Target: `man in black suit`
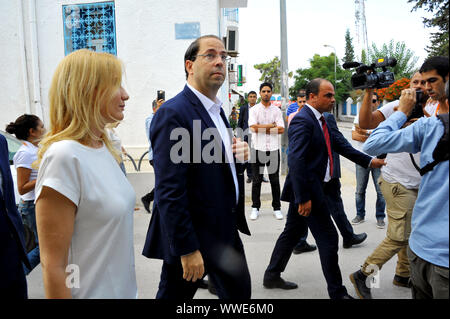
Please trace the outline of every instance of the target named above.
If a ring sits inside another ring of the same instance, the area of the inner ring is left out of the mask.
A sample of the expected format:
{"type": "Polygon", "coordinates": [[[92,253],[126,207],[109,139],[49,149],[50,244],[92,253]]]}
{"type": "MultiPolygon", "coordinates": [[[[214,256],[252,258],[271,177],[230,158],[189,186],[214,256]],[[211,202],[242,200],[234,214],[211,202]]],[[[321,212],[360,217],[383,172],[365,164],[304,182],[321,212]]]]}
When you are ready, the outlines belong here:
{"type": "MultiPolygon", "coordinates": [[[[237,127],[241,129],[242,134],[244,141],[248,143],[251,148],[251,138],[249,139],[251,133],[249,129],[248,123],[249,115],[250,108],[256,105],[257,97],[257,93],[254,91],[250,91],[247,96],[248,103],[242,106],[241,105],[238,123],[237,127]]],[[[252,183],[252,173],[251,164],[248,162],[244,164],[244,167],[247,171],[247,183],[252,183]]]]}
{"type": "Polygon", "coordinates": [[[299,235],[303,233],[308,226],[318,246],[322,269],[327,283],[328,295],[333,299],[351,299],[342,283],[342,278],[338,262],[338,235],[335,227],[331,219],[327,195],[332,193],[336,179],[331,179],[333,164],[332,149],[364,167],[379,167],[384,164],[383,160],[373,159],[341,143],[329,128],[327,122],[322,114],[331,111],[335,103],[333,84],[323,79],[313,79],[306,87],[307,103],[291,122],[288,130],[289,142],[288,164],[289,168],[281,199],[290,202],[286,225],[275,246],[270,263],[264,275],[264,287],[269,288],[275,288],[290,289],[297,288],[297,284],[284,281],[280,275],[286,266],[294,247],[298,243],[299,235]]]}
{"type": "Polygon", "coordinates": [[[251,295],[250,276],[242,243],[237,230],[250,235],[244,212],[244,183],[242,164],[237,163],[237,159],[244,161],[248,159],[248,144],[232,137],[231,129],[222,107],[222,103],[216,96],[225,79],[227,54],[221,39],[215,36],[201,36],[189,46],[184,56],[187,84],[181,93],[166,102],[162,108],[156,113],[150,129],[150,136],[153,152],[155,175],[155,196],[152,215],[143,252],[144,257],[164,259],[157,299],[192,299],[199,286],[200,281],[207,273],[220,299],[249,299],[251,295]]]}
{"type": "MultiPolygon", "coordinates": [[[[345,212],[341,195],[341,185],[339,180],[341,176],[340,159],[339,154],[332,149],[333,164],[333,172],[331,176],[331,180],[334,187],[330,188],[331,193],[327,194],[327,202],[329,205],[331,215],[343,239],[343,248],[350,248],[354,245],[357,245],[363,242],[367,237],[367,233],[355,234],[352,226],[348,220],[345,212]]],[[[341,145],[347,145],[345,149],[350,150],[354,148],[351,145],[345,138],[339,130],[333,115],[331,113],[325,112],[323,115],[327,123],[329,129],[341,145]]],[[[306,242],[307,234],[307,229],[306,233],[301,237],[300,241],[296,246],[293,251],[294,254],[298,254],[310,251],[312,246],[315,250],[315,245],[310,245],[306,242]]],[[[357,153],[357,149],[353,150],[357,153]]]]}
{"type": "Polygon", "coordinates": [[[26,254],[23,224],[15,203],[14,187],[9,165],[9,160],[7,142],[4,136],[0,134],[0,298],[27,299],[27,286],[25,274],[23,269],[22,262],[29,268],[31,268],[26,254]]]}

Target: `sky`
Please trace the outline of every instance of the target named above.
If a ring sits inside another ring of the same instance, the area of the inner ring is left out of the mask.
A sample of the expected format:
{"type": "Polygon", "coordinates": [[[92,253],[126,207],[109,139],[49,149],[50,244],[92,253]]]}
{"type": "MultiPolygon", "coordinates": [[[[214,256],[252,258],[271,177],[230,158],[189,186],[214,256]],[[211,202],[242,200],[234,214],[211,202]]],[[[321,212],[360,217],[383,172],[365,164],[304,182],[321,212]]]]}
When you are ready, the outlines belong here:
{"type": "MultiPolygon", "coordinates": [[[[356,46],[355,7],[354,0],[286,0],[287,16],[288,70],[294,73],[299,68],[309,68],[309,61],[315,53],[325,57],[335,51],[331,48],[323,45],[328,44],[336,49],[338,59],[337,63],[342,65],[341,60],[345,53],[345,33],[348,28],[356,46]]],[[[261,73],[252,66],[270,61],[274,56],[280,56],[280,0],[248,0],[247,7],[239,9],[239,63],[244,65],[247,82],[240,90],[246,92],[253,90],[258,92],[261,73]]],[[[396,42],[401,41],[419,57],[416,67],[420,67],[427,55],[425,48],[429,43],[429,36],[433,29],[425,28],[422,22],[422,17],[430,17],[430,14],[422,9],[411,12],[413,5],[405,0],[366,0],[365,9],[367,32],[369,46],[374,42],[378,48],[392,39],[396,42]]],[[[292,77],[289,81],[289,87],[295,83],[292,77]]]]}

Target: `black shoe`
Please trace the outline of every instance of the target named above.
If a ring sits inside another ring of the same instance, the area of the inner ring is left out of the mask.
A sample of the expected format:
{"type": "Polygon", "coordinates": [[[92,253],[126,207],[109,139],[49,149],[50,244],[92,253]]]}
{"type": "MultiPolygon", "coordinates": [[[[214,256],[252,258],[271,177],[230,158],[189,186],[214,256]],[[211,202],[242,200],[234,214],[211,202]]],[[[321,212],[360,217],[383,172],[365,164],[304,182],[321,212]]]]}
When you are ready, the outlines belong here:
{"type": "Polygon", "coordinates": [[[298,285],[292,282],[286,281],[279,277],[279,278],[271,280],[268,280],[264,279],[263,284],[264,287],[270,289],[277,288],[285,290],[289,290],[298,288],[298,285]]]}
{"type": "Polygon", "coordinates": [[[264,176],[263,175],[262,181],[265,183],[269,183],[269,179],[268,179],[264,176]]]}
{"type": "Polygon", "coordinates": [[[198,283],[198,287],[202,289],[208,289],[208,283],[209,281],[204,279],[200,279],[198,283]]]}
{"type": "Polygon", "coordinates": [[[211,294],[216,295],[217,295],[217,291],[215,287],[209,279],[208,281],[208,290],[211,294]]]}
{"type": "Polygon", "coordinates": [[[354,245],[360,244],[361,243],[367,238],[367,234],[366,233],[362,233],[360,234],[354,234],[351,240],[349,241],[344,241],[343,243],[343,247],[346,248],[350,248],[354,245]]]}
{"type": "Polygon", "coordinates": [[[298,244],[293,250],[293,254],[299,254],[307,252],[309,252],[313,251],[317,249],[316,245],[312,244],[313,245],[308,244],[305,240],[305,242],[301,244],[298,244]]]}
{"type": "Polygon", "coordinates": [[[248,183],[252,183],[252,178],[251,177],[247,177],[246,183],[247,182],[248,183]]]}
{"type": "Polygon", "coordinates": [[[150,213],[150,204],[153,199],[151,194],[153,193],[149,193],[147,194],[141,198],[141,200],[144,206],[145,210],[149,213],[150,213]]]}
{"type": "Polygon", "coordinates": [[[396,275],[395,275],[393,280],[393,284],[397,286],[408,288],[411,288],[412,286],[411,282],[410,277],[404,277],[396,275]]]}
{"type": "Polygon", "coordinates": [[[356,299],[351,296],[347,294],[343,296],[339,299],[356,299]]]}
{"type": "Polygon", "coordinates": [[[368,288],[366,284],[366,280],[367,276],[363,274],[361,270],[359,270],[356,272],[351,274],[349,277],[354,287],[356,292],[360,299],[372,299],[371,291],[370,288],[368,288]]]}

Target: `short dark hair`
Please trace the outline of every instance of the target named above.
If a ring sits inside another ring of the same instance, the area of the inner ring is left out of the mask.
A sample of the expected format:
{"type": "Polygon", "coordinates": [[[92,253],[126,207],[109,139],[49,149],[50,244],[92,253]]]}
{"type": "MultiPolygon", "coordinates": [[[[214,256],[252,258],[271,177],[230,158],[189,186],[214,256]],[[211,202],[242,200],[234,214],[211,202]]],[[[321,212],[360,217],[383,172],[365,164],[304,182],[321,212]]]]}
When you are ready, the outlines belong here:
{"type": "Polygon", "coordinates": [[[260,85],[260,90],[261,92],[262,88],[266,86],[270,88],[272,92],[273,88],[272,84],[268,82],[265,82],[260,85]]]}
{"type": "Polygon", "coordinates": [[[296,96],[297,98],[301,97],[305,97],[307,95],[305,93],[301,92],[302,93],[298,93],[296,96]]]}
{"type": "Polygon", "coordinates": [[[306,89],[306,99],[309,100],[310,96],[311,93],[317,95],[318,95],[321,83],[326,80],[321,78],[317,78],[312,80],[307,84],[306,89]]]}
{"type": "Polygon", "coordinates": [[[445,81],[445,77],[448,76],[449,72],[449,59],[448,57],[440,56],[436,56],[428,59],[423,63],[419,71],[421,73],[436,70],[438,74],[442,77],[443,81],[445,81]]]}
{"type": "Polygon", "coordinates": [[[30,114],[22,114],[24,115],[18,117],[15,121],[16,122],[9,122],[11,123],[6,126],[6,132],[13,134],[19,139],[22,140],[27,140],[29,136],[29,132],[30,128],[35,129],[36,129],[38,125],[40,120],[38,116],[30,114]]]}
{"type": "Polygon", "coordinates": [[[254,91],[250,91],[247,95],[248,97],[250,94],[254,94],[256,95],[258,94],[254,91]]]}
{"type": "Polygon", "coordinates": [[[185,63],[187,60],[191,61],[195,61],[196,58],[200,47],[200,42],[202,39],[209,38],[214,38],[223,41],[222,39],[215,35],[205,35],[198,38],[190,44],[190,45],[187,49],[184,56],[184,65],[186,77],[186,79],[188,78],[188,74],[185,63]]]}

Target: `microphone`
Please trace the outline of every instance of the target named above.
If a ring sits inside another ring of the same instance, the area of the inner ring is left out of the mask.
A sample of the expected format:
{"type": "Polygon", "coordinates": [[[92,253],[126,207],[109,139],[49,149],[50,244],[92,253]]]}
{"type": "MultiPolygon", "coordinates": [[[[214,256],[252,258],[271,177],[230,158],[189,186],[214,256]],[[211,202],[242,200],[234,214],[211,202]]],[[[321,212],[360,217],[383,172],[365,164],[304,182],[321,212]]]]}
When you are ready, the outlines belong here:
{"type": "Polygon", "coordinates": [[[343,68],[346,69],[353,68],[357,67],[361,65],[361,63],[357,62],[346,62],[343,64],[343,68]]]}

